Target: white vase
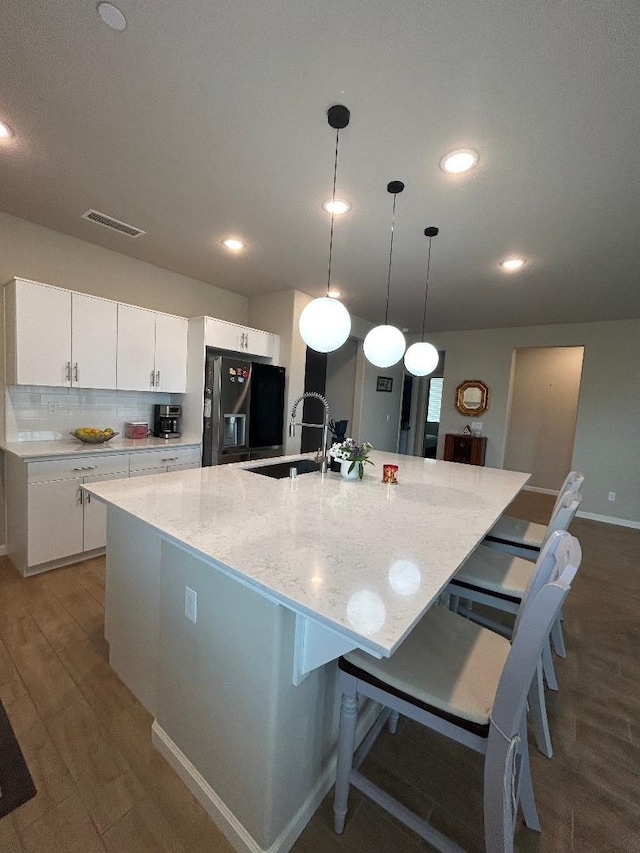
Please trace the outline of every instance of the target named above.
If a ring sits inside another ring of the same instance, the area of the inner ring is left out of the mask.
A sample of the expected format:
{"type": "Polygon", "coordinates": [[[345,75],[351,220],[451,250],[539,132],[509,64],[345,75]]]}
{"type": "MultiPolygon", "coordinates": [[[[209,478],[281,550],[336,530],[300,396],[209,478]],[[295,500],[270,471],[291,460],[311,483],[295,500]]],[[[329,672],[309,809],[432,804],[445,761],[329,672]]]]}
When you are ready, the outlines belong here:
{"type": "Polygon", "coordinates": [[[346,460],[348,461],[341,461],[341,465],[340,472],[343,479],[350,480],[359,479],[359,463],[357,462],[355,463],[352,471],[349,471],[350,466],[352,465],[352,461],[346,460]]]}

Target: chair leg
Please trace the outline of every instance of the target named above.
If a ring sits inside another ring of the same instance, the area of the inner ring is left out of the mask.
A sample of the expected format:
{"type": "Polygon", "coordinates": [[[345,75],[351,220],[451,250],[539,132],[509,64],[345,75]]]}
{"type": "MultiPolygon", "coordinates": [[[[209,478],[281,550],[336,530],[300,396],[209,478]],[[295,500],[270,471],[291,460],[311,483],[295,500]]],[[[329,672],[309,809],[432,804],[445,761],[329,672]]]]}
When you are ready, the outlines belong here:
{"type": "Polygon", "coordinates": [[[546,683],[550,690],[558,691],[558,685],[555,673],[555,670],[551,653],[550,640],[551,639],[547,638],[543,647],[542,658],[544,674],[546,683]]]}
{"type": "Polygon", "coordinates": [[[523,716],[519,729],[519,742],[506,739],[504,735],[492,726],[490,730],[485,759],[484,786],[484,809],[485,847],[486,853],[514,853],[514,834],[518,803],[521,805],[526,825],[533,830],[540,831],[540,824],[535,804],[529,759],[526,724],[526,715],[523,716]]]}
{"type": "Polygon", "coordinates": [[[536,807],[531,772],[526,726],[526,719],[521,730],[521,758],[519,788],[519,798],[525,823],[528,828],[540,832],[541,827],[536,807]]]}
{"type": "Polygon", "coordinates": [[[551,635],[555,652],[562,658],[567,658],[567,653],[563,632],[562,623],[563,618],[561,613],[553,624],[551,635]]]}
{"type": "Polygon", "coordinates": [[[396,711],[391,711],[388,722],[388,731],[392,734],[396,734],[397,728],[398,723],[400,714],[396,711]]]}
{"type": "Polygon", "coordinates": [[[529,691],[528,698],[530,712],[537,746],[540,752],[550,759],[553,755],[553,751],[546,708],[542,662],[539,662],[529,691]]]}
{"type": "Polygon", "coordinates": [[[356,686],[356,679],[344,676],[339,730],[336,781],[334,801],[334,831],[339,834],[343,833],[348,807],[348,800],[350,785],[350,777],[353,760],[358,712],[358,702],[356,686]]]}

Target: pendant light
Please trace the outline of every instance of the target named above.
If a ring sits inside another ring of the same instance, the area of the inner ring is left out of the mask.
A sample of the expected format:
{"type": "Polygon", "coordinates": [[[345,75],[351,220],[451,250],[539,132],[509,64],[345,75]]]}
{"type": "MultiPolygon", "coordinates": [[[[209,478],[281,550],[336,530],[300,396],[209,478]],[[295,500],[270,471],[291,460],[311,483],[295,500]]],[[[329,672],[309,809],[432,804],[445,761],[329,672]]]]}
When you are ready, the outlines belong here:
{"type": "Polygon", "coordinates": [[[316,351],[324,353],[334,351],[344,344],[349,336],[351,328],[351,318],[345,306],[335,298],[329,296],[331,280],[331,268],[335,214],[335,205],[339,136],[339,131],[349,124],[350,112],[344,105],[335,105],[329,108],[327,115],[329,125],[336,130],[336,136],[332,201],[327,290],[326,296],[312,300],[302,311],[299,320],[300,335],[307,346],[316,351]]]}
{"type": "Polygon", "coordinates": [[[393,366],[401,359],[406,347],[406,342],[403,334],[399,329],[388,324],[388,317],[392,259],[396,203],[397,195],[404,190],[404,184],[400,181],[392,181],[387,186],[387,191],[394,196],[393,205],[391,234],[389,258],[387,296],[385,316],[385,323],[372,329],[365,338],[363,344],[364,353],[369,362],[378,367],[383,368],[393,366]]]}
{"type": "Polygon", "coordinates": [[[421,342],[412,344],[405,353],[404,361],[406,369],[415,376],[425,376],[433,372],[438,365],[439,357],[437,349],[431,344],[424,341],[425,335],[426,312],[427,298],[428,293],[432,238],[438,235],[439,229],[433,225],[424,230],[424,235],[429,238],[429,243],[423,317],[421,342]]]}

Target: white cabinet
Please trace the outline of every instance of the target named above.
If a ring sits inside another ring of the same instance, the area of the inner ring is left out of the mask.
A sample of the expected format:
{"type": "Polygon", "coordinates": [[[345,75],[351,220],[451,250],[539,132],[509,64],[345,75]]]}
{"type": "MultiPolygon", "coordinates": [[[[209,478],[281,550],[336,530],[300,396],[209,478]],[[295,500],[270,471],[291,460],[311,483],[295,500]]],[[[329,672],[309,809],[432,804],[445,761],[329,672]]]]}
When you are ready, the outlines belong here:
{"type": "Polygon", "coordinates": [[[201,466],[201,451],[199,446],[162,449],[131,454],[130,469],[130,476],[140,476],[177,470],[185,470],[191,468],[197,468],[201,466]]]}
{"type": "Polygon", "coordinates": [[[132,476],[147,475],[200,467],[202,454],[198,445],[115,453],[82,453],[26,462],[10,454],[5,454],[7,501],[7,554],[18,570],[26,576],[87,558],[106,545],[106,506],[81,488],[83,484],[132,476]]]}
{"type": "Polygon", "coordinates": [[[116,388],[117,303],[110,301],[22,279],[16,279],[5,287],[5,309],[7,384],[19,384],[66,387],[116,388]]]}
{"type": "Polygon", "coordinates": [[[186,393],[187,355],[188,322],[187,318],[157,313],[155,327],[155,349],[156,391],[176,393],[186,393]]]}
{"type": "MultiPolygon", "coordinates": [[[[83,492],[83,506],[84,510],[83,523],[83,552],[89,552],[106,546],[106,531],[107,507],[103,502],[93,499],[89,493],[83,492]]],[[[115,473],[108,475],[99,475],[84,477],[83,484],[128,477],[128,471],[124,473],[115,473]]]]}
{"type": "Polygon", "coordinates": [[[28,513],[27,568],[43,563],[83,552],[83,509],[80,485],[82,481],[73,479],[38,483],[31,483],[28,487],[28,513]]]}
{"type": "Polygon", "coordinates": [[[116,389],[117,311],[117,303],[75,292],[71,295],[71,318],[72,322],[71,345],[71,359],[72,363],[71,386],[84,388],[116,389]]]}
{"type": "Polygon", "coordinates": [[[80,484],[128,477],[128,471],[39,483],[30,483],[28,487],[28,563],[29,567],[103,548],[106,543],[106,506],[81,490],[80,484]]]}
{"type": "Polygon", "coordinates": [[[117,477],[129,477],[129,453],[102,455],[82,454],[26,463],[7,453],[6,459],[7,479],[7,554],[22,574],[27,575],[82,558],[83,554],[105,546],[105,513],[95,502],[88,502],[81,489],[82,483],[117,477]]]}
{"type": "Polygon", "coordinates": [[[182,393],[186,391],[187,341],[188,321],[184,318],[160,313],[124,304],[118,304],[117,387],[121,390],[144,390],[182,393]]]}
{"type": "Polygon", "coordinates": [[[249,328],[225,321],[206,317],[205,322],[205,345],[211,347],[246,354],[275,358],[277,336],[265,331],[249,328]]]}

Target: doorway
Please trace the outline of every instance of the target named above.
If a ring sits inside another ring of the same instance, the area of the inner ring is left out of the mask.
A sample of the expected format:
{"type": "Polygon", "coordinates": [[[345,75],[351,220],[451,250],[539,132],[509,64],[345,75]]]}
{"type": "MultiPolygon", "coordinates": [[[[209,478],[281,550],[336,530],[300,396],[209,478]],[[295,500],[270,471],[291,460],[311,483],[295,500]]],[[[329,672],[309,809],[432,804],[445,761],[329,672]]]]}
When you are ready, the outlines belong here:
{"type": "Polygon", "coordinates": [[[527,488],[553,493],[558,491],[567,473],[571,469],[584,350],[582,346],[570,347],[547,347],[518,349],[514,351],[512,370],[511,401],[505,446],[504,469],[531,472],[527,488]]]}
{"type": "MultiPolygon", "coordinates": [[[[409,430],[404,445],[407,449],[398,451],[427,458],[436,458],[444,377],[445,351],[439,351],[439,359],[437,367],[429,376],[420,378],[406,375],[410,382],[409,388],[405,384],[405,396],[403,400],[403,413],[405,406],[405,399],[408,395],[410,409],[409,430]]],[[[401,422],[402,429],[405,422],[401,422]]]]}

